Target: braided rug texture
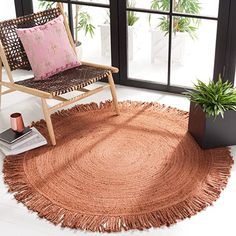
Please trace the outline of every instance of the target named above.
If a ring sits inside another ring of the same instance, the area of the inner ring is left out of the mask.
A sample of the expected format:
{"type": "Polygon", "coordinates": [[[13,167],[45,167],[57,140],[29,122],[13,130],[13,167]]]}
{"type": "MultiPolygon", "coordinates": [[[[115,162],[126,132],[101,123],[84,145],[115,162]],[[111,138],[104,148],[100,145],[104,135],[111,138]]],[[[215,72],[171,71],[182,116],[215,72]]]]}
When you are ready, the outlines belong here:
{"type": "MultiPolygon", "coordinates": [[[[77,106],[71,109],[58,112],[52,115],[55,133],[57,138],[57,145],[53,147],[49,145],[15,156],[5,157],[3,170],[5,182],[9,187],[9,191],[14,193],[15,198],[29,209],[38,213],[38,217],[45,218],[55,224],[64,227],[93,231],[106,232],[117,232],[123,230],[137,229],[141,230],[153,227],[168,226],[180,220],[191,217],[211,204],[218,199],[222,190],[227,183],[233,161],[228,148],[201,150],[192,137],[187,133],[188,113],[156,103],[126,102],[119,103],[121,114],[118,116],[114,115],[112,103],[108,101],[99,105],[94,103],[77,106]]],[[[45,122],[42,120],[33,124],[37,128],[48,138],[45,122]]]]}

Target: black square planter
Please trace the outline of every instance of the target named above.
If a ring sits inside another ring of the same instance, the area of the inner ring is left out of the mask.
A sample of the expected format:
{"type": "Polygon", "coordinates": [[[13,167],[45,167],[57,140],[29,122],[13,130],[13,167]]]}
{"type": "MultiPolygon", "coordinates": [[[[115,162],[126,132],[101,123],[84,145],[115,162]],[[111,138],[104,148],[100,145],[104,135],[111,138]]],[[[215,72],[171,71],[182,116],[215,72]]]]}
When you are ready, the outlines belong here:
{"type": "Polygon", "coordinates": [[[200,147],[204,149],[220,147],[225,146],[236,145],[236,111],[232,111],[232,110],[224,112],[224,119],[220,115],[216,118],[207,116],[207,114],[202,110],[201,106],[195,104],[195,103],[191,102],[190,107],[189,119],[188,130],[193,137],[194,137],[196,141],[200,146],[200,147]]]}

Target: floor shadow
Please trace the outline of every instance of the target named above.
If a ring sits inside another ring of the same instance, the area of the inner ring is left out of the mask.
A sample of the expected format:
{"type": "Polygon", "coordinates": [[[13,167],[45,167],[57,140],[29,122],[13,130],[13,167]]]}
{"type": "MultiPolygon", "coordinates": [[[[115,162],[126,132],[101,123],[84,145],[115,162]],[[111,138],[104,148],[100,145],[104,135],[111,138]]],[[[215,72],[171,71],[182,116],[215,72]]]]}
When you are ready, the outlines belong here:
{"type": "MultiPolygon", "coordinates": [[[[52,173],[46,176],[38,182],[36,184],[41,187],[47,182],[47,179],[50,179],[55,173],[59,173],[64,170],[68,168],[70,168],[71,164],[77,160],[80,155],[87,153],[97,145],[105,140],[109,139],[109,138],[121,129],[124,129],[124,127],[128,127],[128,123],[130,122],[138,116],[145,112],[149,107],[143,107],[142,109],[137,112],[133,114],[133,116],[124,121],[119,124],[116,125],[110,132],[103,136],[101,136],[99,141],[96,141],[85,147],[81,147],[80,152],[78,153],[72,158],[70,160],[66,165],[62,165],[60,166],[56,169],[54,169],[52,173]]],[[[67,131],[71,133],[64,132],[63,136],[67,136],[71,138],[77,138],[77,132],[82,129],[87,129],[86,124],[86,120],[82,121],[80,119],[80,123],[83,123],[83,127],[78,126],[74,129],[70,131],[67,131]]],[[[60,137],[57,142],[57,146],[56,147],[52,147],[48,149],[48,147],[42,147],[38,152],[36,151],[35,155],[30,158],[37,158],[37,155],[41,155],[41,153],[46,153],[50,151],[54,148],[57,148],[65,145],[65,143],[61,142],[60,137]]],[[[107,119],[114,119],[116,116],[112,115],[112,116],[106,118],[103,122],[107,122],[107,119]]],[[[35,127],[39,129],[39,131],[43,132],[42,128],[40,131],[40,127],[35,127]]],[[[56,131],[56,124],[55,123],[54,128],[56,131]]],[[[42,134],[47,136],[49,136],[45,133],[42,134]]],[[[102,124],[102,120],[99,122],[102,124]]],[[[122,116],[122,113],[119,115],[122,116]]],[[[89,122],[88,125],[90,124],[89,122]]]]}
{"type": "MultiPolygon", "coordinates": [[[[174,149],[172,153],[168,159],[170,163],[166,162],[166,166],[173,166],[173,162],[172,164],[171,161],[172,158],[175,154],[176,150],[180,149],[184,150],[184,147],[188,147],[188,149],[194,148],[194,150],[198,153],[205,153],[202,157],[207,159],[207,155],[212,155],[214,159],[214,152],[217,152],[217,149],[221,149],[222,148],[204,150],[199,147],[199,146],[192,136],[187,132],[186,133],[182,138],[178,144],[174,149]]],[[[183,200],[184,200],[188,198],[192,193],[194,191],[200,187],[200,185],[204,179],[204,176],[200,178],[198,175],[198,177],[199,181],[192,181],[192,179],[185,178],[187,179],[178,191],[176,191],[176,196],[171,196],[171,198],[167,204],[167,205],[172,203],[172,205],[175,204],[175,200],[178,194],[183,200]],[[189,195],[188,193],[185,193],[181,190],[187,187],[190,186],[192,191],[189,191],[189,195]]],[[[195,166],[199,168],[198,174],[201,172],[208,171],[207,166],[203,164],[199,165],[199,161],[198,158],[194,158],[193,157],[192,162],[188,161],[185,161],[184,164],[183,168],[191,170],[195,166]]],[[[154,179],[152,184],[147,186],[148,191],[143,192],[143,195],[141,200],[134,205],[137,205],[137,209],[133,209],[137,211],[139,210],[139,206],[144,202],[146,202],[146,200],[149,196],[153,195],[153,193],[152,189],[156,189],[156,185],[157,179],[156,180],[154,179]]],[[[172,189],[177,190],[173,186],[169,185],[169,189],[172,189]]],[[[235,164],[233,168],[235,171],[235,164]]],[[[153,209],[153,211],[157,210],[158,209],[153,209]]],[[[169,173],[170,177],[172,173],[169,173]]],[[[178,179],[181,176],[177,176],[178,179]]],[[[160,176],[157,175],[158,179],[160,176]]],[[[163,208],[165,208],[164,205],[163,203],[163,208]]],[[[208,161],[206,160],[201,160],[204,161],[208,161]]],[[[165,172],[165,174],[168,174],[168,173],[165,172]]],[[[176,180],[175,178],[174,183],[176,180]]]]}

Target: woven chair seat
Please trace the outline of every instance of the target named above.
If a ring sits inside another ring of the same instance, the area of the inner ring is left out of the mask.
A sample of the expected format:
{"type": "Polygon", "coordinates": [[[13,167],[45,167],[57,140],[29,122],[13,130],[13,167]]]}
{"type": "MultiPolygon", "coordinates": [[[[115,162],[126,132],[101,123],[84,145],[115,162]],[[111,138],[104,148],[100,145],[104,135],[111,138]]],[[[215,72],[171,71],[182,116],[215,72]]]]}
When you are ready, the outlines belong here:
{"type": "Polygon", "coordinates": [[[110,70],[89,66],[83,65],[76,67],[59,73],[50,77],[50,78],[43,80],[34,80],[34,78],[32,78],[16,82],[15,81],[16,84],[39,90],[50,93],[54,96],[60,95],[72,91],[80,89],[93,83],[98,81],[107,76],[110,72],[110,70]]]}

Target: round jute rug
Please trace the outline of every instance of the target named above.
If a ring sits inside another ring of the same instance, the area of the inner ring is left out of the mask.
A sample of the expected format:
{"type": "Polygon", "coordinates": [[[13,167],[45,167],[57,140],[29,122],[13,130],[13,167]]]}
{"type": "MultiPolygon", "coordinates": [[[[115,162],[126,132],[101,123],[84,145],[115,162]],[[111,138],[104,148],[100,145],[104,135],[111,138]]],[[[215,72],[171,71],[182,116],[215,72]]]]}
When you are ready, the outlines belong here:
{"type": "MultiPolygon", "coordinates": [[[[226,185],[233,161],[228,148],[221,148],[203,151],[199,147],[194,140],[187,132],[188,113],[155,103],[125,102],[119,103],[121,114],[117,116],[113,114],[111,101],[98,105],[94,103],[86,105],[80,105],[69,110],[58,112],[52,116],[57,142],[55,147],[48,145],[17,156],[6,157],[4,163],[4,178],[9,187],[9,191],[14,193],[17,200],[25,205],[31,210],[37,212],[40,217],[45,218],[55,224],[60,224],[65,227],[94,231],[111,232],[134,229],[144,229],[174,224],[179,220],[192,216],[213,203],[219,196],[221,191],[226,185]]],[[[47,137],[47,132],[44,120],[33,124],[47,137]]]]}

